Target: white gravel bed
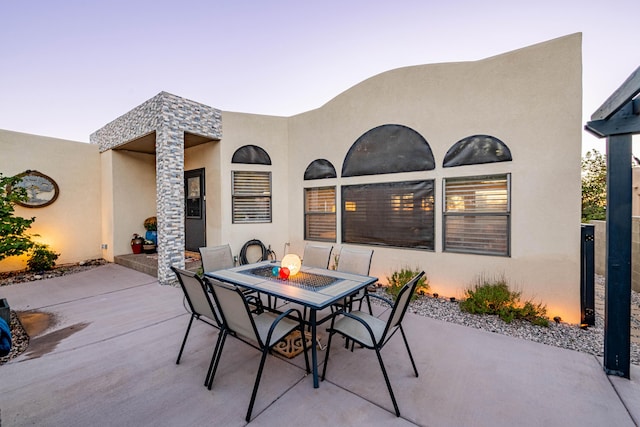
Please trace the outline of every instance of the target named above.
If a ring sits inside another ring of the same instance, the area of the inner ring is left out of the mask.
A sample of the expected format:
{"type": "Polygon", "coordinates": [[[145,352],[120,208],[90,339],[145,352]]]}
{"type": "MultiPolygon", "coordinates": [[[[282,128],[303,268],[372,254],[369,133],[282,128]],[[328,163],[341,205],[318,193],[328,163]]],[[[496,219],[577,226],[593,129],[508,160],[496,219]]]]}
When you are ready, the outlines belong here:
{"type": "MultiPolygon", "coordinates": [[[[447,298],[436,298],[426,295],[419,297],[410,304],[409,312],[444,321],[545,344],[582,352],[602,357],[604,353],[604,320],[600,311],[596,309],[595,325],[583,329],[578,325],[561,322],[557,323],[551,320],[548,327],[537,326],[525,321],[515,320],[509,324],[503,321],[496,315],[479,315],[462,312],[457,301],[452,302],[447,298]]],[[[632,333],[637,335],[640,330],[640,294],[632,291],[632,307],[636,307],[632,315],[632,333]]],[[[630,360],[632,364],[640,365],[640,347],[637,343],[631,342],[630,360]]],[[[603,283],[605,279],[596,277],[596,308],[600,297],[601,304],[604,297],[603,283]]],[[[383,290],[378,289],[378,293],[382,296],[387,296],[383,290]]],[[[377,299],[373,298],[371,303],[382,304],[377,299]]]]}

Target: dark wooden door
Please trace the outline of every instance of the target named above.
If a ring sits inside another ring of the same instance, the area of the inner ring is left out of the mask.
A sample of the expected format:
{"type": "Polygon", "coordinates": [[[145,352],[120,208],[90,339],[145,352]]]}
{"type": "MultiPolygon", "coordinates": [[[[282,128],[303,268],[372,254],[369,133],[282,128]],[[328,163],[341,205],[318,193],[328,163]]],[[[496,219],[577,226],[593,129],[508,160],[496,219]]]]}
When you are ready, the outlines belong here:
{"type": "Polygon", "coordinates": [[[185,249],[191,251],[198,251],[198,248],[206,246],[206,226],[205,203],[205,170],[203,168],[189,171],[185,171],[184,177],[185,195],[185,249]]]}

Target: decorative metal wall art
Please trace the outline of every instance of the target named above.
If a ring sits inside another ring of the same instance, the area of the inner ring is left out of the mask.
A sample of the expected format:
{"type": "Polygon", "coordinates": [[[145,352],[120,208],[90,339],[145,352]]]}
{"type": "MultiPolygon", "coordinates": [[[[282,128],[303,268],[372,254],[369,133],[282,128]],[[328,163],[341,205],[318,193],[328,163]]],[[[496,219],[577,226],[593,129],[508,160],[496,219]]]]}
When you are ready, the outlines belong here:
{"type": "Polygon", "coordinates": [[[23,201],[17,202],[18,205],[29,208],[39,208],[47,206],[53,203],[57,198],[59,194],[59,188],[57,184],[53,179],[46,175],[34,170],[29,170],[17,175],[21,179],[14,187],[20,187],[25,189],[27,194],[27,200],[23,201]]]}

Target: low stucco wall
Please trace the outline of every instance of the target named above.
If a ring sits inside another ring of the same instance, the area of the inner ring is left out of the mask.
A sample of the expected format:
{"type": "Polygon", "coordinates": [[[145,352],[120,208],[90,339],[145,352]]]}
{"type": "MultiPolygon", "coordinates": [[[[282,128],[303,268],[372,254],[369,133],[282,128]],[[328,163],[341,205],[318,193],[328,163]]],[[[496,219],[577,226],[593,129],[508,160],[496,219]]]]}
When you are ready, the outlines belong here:
{"type": "MultiPolygon", "coordinates": [[[[595,249],[595,273],[601,275],[605,276],[606,270],[606,221],[591,221],[590,223],[594,225],[595,243],[594,245],[595,249]]],[[[632,277],[632,289],[637,292],[640,292],[640,217],[634,216],[632,219],[632,257],[631,261],[632,277]]]]}
{"type": "MultiPolygon", "coordinates": [[[[48,206],[40,208],[27,208],[16,206],[15,215],[27,218],[37,218],[28,231],[32,234],[40,234],[33,240],[48,244],[52,249],[60,254],[56,264],[72,263],[90,259],[102,258],[100,231],[101,227],[101,217],[100,158],[97,146],[84,143],[22,133],[4,130],[0,130],[0,172],[6,176],[13,176],[28,170],[36,170],[52,178],[59,185],[59,195],[56,201],[48,206]]],[[[6,258],[0,262],[0,271],[20,270],[26,268],[26,256],[6,258]]]]}

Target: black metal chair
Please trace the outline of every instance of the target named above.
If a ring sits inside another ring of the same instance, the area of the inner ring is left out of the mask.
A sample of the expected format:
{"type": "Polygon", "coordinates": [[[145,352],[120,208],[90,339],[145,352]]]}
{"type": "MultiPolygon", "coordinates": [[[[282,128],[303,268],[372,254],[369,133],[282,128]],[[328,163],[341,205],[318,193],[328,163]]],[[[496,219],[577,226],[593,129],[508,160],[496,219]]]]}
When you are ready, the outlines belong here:
{"type": "MultiPolygon", "coordinates": [[[[190,271],[177,268],[172,266],[171,268],[177,276],[179,282],[184,293],[184,298],[188,304],[191,315],[177,359],[175,364],[179,364],[193,321],[197,319],[220,330],[222,326],[220,315],[216,307],[209,296],[206,285],[196,273],[190,271]]],[[[214,350],[205,381],[205,385],[211,371],[216,354],[214,350]]],[[[223,334],[219,333],[215,349],[216,349],[223,334]]]]}
{"type": "Polygon", "coordinates": [[[322,376],[323,381],[325,378],[331,345],[332,336],[337,333],[365,348],[375,350],[396,414],[399,418],[400,413],[380,352],[393,335],[399,330],[402,336],[416,376],[418,378],[418,373],[406,336],[402,327],[402,322],[412,296],[420,278],[424,275],[424,271],[417,275],[403,286],[398,295],[395,304],[388,300],[376,294],[371,294],[370,297],[382,300],[391,306],[392,310],[387,322],[362,311],[355,311],[349,312],[342,310],[335,313],[331,320],[331,324],[328,330],[329,336],[322,376]]]}
{"type": "MultiPolygon", "coordinates": [[[[219,308],[222,320],[221,339],[216,345],[214,353],[216,360],[210,373],[207,386],[211,389],[222,353],[226,337],[230,335],[255,348],[262,351],[262,355],[246,417],[246,422],[250,421],[253,407],[259,386],[266,358],[271,349],[290,333],[297,329],[304,338],[304,326],[302,317],[298,309],[290,309],[279,315],[266,311],[257,314],[253,314],[241,290],[237,287],[212,279],[206,278],[205,281],[209,287],[219,308]]],[[[302,338],[307,373],[311,372],[307,352],[306,340],[302,338]]]]}

